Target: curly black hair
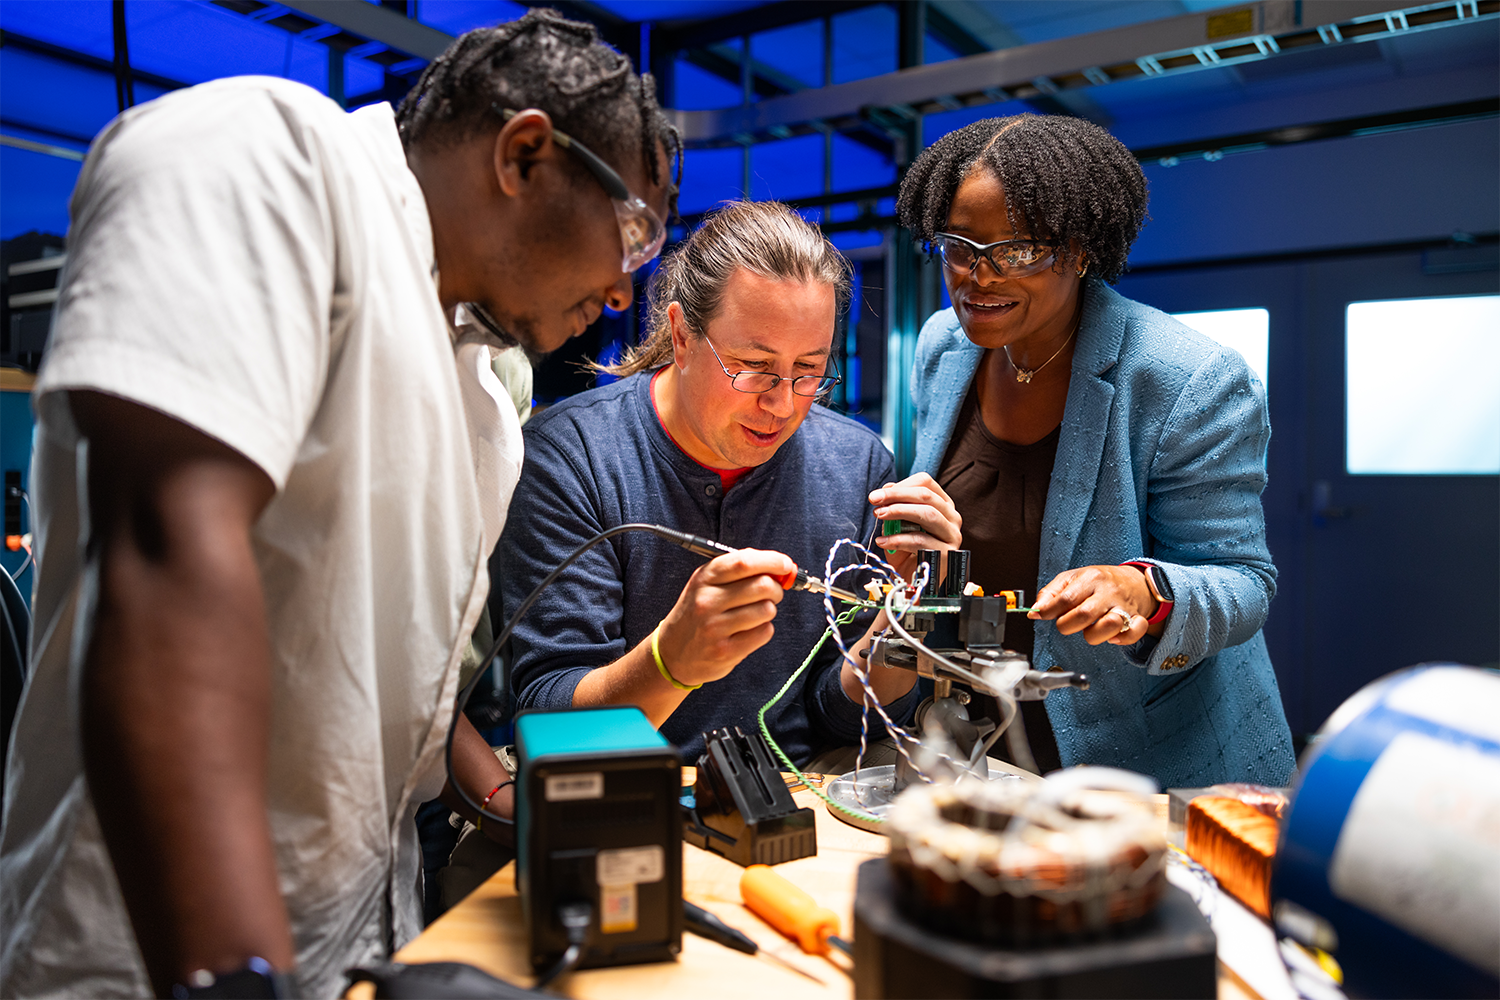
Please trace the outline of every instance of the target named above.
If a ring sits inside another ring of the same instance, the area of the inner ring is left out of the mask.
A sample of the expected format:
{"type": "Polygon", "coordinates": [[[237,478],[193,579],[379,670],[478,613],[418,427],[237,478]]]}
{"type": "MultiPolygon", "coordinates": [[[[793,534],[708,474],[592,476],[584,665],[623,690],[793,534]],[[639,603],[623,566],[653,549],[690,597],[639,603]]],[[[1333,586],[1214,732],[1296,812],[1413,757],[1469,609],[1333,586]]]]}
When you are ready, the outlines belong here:
{"type": "MultiPolygon", "coordinates": [[[[665,149],[668,161],[677,160],[676,181],[680,181],[682,145],[680,135],[659,108],[651,74],[636,76],[627,57],[601,41],[595,25],[567,20],[548,8],[533,8],[517,20],[467,32],[452,43],[425,71],[395,112],[404,146],[445,145],[498,129],[503,125],[493,106],[544,110],[558,129],[574,137],[612,164],[623,164],[629,156],[640,156],[653,185],[662,183],[657,147],[665,149]]],[[[675,213],[675,182],[671,194],[675,213]]]]}
{"type": "Polygon", "coordinates": [[[946,227],[952,200],[962,180],[981,162],[1004,186],[1009,219],[1016,232],[1063,244],[1056,266],[1064,269],[1086,255],[1091,274],[1114,284],[1124,271],[1130,249],[1146,219],[1147,183],[1138,162],[1123,144],[1105,130],[1082,119],[1066,116],[1024,114],[983,120],[944,135],[919,155],[902,181],[897,206],[900,219],[920,245],[929,245],[935,234],[946,227]]]}

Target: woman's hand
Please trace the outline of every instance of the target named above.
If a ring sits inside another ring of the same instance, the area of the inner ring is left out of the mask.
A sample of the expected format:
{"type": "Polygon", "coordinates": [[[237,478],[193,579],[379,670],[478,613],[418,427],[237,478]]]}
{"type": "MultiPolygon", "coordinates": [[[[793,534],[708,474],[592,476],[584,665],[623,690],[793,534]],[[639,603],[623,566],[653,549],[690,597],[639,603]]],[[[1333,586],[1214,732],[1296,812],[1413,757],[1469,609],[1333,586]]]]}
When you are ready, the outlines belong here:
{"type": "Polygon", "coordinates": [[[917,473],[898,483],[889,483],[869,494],[869,502],[875,507],[874,516],[881,522],[900,520],[920,530],[876,537],[876,546],[885,550],[890,563],[908,580],[917,560],[918,550],[950,550],[960,548],[962,543],[962,519],[951,499],[937,482],[927,473],[917,473]]]}
{"type": "Polygon", "coordinates": [[[1131,646],[1148,634],[1161,635],[1166,621],[1148,627],[1148,619],[1159,607],[1147,585],[1143,573],[1135,567],[1095,565],[1064,571],[1043,587],[1036,597],[1028,617],[1034,620],[1055,620],[1058,633],[1065,635],[1080,633],[1091,646],[1106,643],[1131,646]]]}

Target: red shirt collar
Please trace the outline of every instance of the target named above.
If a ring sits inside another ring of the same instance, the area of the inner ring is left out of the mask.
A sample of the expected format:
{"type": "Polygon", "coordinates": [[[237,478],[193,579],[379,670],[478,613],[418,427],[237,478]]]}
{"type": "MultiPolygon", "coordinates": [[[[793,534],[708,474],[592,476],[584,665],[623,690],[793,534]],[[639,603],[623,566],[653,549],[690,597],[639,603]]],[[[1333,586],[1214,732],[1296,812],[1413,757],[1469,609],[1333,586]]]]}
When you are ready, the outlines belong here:
{"type": "Polygon", "coordinates": [[[692,457],[673,436],[663,420],[655,398],[655,383],[665,368],[661,368],[652,376],[649,395],[655,415],[664,432],[679,450],[701,467],[717,474],[720,478],[722,487],[726,492],[751,471],[755,467],[749,467],[734,469],[720,469],[705,465],[692,457]]]}

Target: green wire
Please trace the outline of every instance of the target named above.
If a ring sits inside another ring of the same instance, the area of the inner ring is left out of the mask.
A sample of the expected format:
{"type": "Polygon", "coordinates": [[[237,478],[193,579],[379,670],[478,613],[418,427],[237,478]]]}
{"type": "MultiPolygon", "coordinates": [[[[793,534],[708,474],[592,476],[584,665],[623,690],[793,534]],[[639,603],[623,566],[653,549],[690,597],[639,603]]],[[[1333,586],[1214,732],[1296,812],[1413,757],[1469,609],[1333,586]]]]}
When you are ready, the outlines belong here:
{"type": "MultiPolygon", "coordinates": [[[[790,676],[782,687],[758,712],[758,721],[761,735],[785,767],[800,781],[831,808],[865,822],[884,823],[884,819],[869,813],[849,808],[834,800],[821,789],[809,782],[804,774],[790,759],[775,740],[766,721],[766,712],[775,705],[806,670],[832,633],[831,626],[823,634],[799,667],[790,676]]],[[[860,609],[857,605],[846,610],[835,620],[840,624],[848,624],[860,609]]],[[[1030,612],[1032,607],[1008,609],[1017,613],[1030,612]]]]}
{"type": "MultiPolygon", "coordinates": [[[[787,692],[799,676],[805,672],[814,658],[832,634],[831,626],[823,634],[799,667],[787,680],[781,689],[758,712],[759,729],[764,739],[787,769],[831,808],[865,822],[884,823],[883,818],[858,810],[852,809],[834,800],[821,789],[809,782],[804,774],[788,757],[773,737],[765,718],[766,714],[787,692]]],[[[860,609],[854,606],[842,613],[836,620],[838,624],[848,624],[860,609]]]]}

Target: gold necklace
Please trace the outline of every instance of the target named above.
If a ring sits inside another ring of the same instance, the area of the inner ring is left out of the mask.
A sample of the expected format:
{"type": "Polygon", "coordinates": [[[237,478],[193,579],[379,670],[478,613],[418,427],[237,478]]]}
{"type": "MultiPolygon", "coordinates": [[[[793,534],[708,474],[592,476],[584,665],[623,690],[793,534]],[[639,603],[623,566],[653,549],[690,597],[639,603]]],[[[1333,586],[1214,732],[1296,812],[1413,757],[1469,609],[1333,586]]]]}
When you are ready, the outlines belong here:
{"type": "Polygon", "coordinates": [[[1015,363],[1009,351],[1008,345],[1003,346],[1003,351],[1016,373],[1016,382],[1021,383],[1029,383],[1040,370],[1061,354],[1076,334],[1077,328],[1076,326],[1069,336],[1053,355],[1033,369],[1027,369],[1015,363]]]}

